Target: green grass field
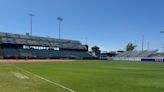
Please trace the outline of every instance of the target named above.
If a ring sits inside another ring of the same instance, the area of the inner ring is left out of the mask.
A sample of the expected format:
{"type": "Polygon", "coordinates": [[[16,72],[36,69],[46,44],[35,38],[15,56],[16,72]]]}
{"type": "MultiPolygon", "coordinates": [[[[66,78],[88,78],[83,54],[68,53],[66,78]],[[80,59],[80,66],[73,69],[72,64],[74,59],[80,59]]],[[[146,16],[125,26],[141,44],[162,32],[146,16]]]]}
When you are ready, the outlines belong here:
{"type": "Polygon", "coordinates": [[[108,61],[93,61],[88,61],[69,62],[53,63],[10,63],[12,64],[4,63],[0,63],[0,92],[70,92],[70,91],[48,82],[42,79],[41,79],[34,75],[15,67],[14,65],[30,72],[38,75],[53,82],[58,83],[73,90],[75,90],[75,92],[164,92],[164,63],[156,63],[140,62],[136,62],[108,61]],[[25,79],[20,77],[25,76],[25,79]],[[20,76],[15,76],[17,75],[22,75],[20,76]]]}

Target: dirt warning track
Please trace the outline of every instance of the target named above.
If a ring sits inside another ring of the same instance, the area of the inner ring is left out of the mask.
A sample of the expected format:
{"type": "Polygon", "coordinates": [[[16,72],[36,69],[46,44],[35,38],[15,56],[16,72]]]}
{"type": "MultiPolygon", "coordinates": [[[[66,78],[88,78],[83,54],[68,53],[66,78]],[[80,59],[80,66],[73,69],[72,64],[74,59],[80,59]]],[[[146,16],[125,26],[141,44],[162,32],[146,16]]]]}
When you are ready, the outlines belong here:
{"type": "Polygon", "coordinates": [[[54,59],[0,59],[0,62],[6,63],[5,62],[15,63],[20,62],[20,63],[23,62],[31,62],[29,63],[36,62],[74,62],[76,60],[68,60],[54,59]]]}

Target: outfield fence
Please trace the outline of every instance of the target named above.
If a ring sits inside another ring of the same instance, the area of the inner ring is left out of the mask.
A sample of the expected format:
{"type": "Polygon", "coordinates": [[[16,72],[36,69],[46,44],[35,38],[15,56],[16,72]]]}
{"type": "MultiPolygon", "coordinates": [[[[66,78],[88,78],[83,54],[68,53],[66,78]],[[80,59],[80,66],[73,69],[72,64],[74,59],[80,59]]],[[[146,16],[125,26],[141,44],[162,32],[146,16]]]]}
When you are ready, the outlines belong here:
{"type": "Polygon", "coordinates": [[[164,62],[164,57],[157,58],[155,57],[113,57],[113,60],[119,60],[132,61],[141,61],[154,62],[164,62]]]}

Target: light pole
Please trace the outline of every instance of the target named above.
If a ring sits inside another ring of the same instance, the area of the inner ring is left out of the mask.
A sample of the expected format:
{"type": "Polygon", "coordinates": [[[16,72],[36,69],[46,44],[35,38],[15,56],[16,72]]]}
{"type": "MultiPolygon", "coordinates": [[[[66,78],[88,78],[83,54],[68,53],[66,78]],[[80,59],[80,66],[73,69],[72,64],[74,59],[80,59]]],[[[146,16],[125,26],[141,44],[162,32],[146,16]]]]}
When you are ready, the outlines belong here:
{"type": "Polygon", "coordinates": [[[59,39],[61,39],[61,23],[63,20],[63,18],[59,17],[57,17],[57,19],[59,23],[59,39]]]}
{"type": "Polygon", "coordinates": [[[149,46],[150,44],[148,40],[147,45],[147,50],[149,50],[149,46]]]}
{"type": "Polygon", "coordinates": [[[33,14],[31,13],[29,14],[30,18],[30,34],[32,37],[32,30],[33,30],[32,28],[33,24],[32,26],[33,20],[32,22],[32,17],[36,15],[33,14]]]}
{"type": "Polygon", "coordinates": [[[144,49],[144,35],[142,35],[142,52],[144,49]]]}
{"type": "Polygon", "coordinates": [[[133,50],[137,50],[137,44],[135,39],[134,43],[135,49],[133,50]]]}
{"type": "Polygon", "coordinates": [[[88,37],[86,35],[85,39],[85,43],[87,46],[88,41],[88,37]]]}
{"type": "Polygon", "coordinates": [[[164,54],[164,47],[162,47],[163,51],[164,54]]]}
{"type": "Polygon", "coordinates": [[[164,33],[164,31],[160,31],[160,33],[164,33]]]}
{"type": "MultiPolygon", "coordinates": [[[[160,31],[161,35],[162,33],[163,35],[164,31],[160,31]]],[[[164,52],[164,47],[162,47],[163,49],[163,54],[164,52]]]]}

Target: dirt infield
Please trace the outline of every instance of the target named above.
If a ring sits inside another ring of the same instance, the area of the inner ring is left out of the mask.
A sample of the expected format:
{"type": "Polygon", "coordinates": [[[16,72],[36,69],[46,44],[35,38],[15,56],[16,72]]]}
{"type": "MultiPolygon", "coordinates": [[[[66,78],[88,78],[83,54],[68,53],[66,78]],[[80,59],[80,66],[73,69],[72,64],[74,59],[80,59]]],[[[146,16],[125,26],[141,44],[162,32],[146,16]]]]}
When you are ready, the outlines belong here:
{"type": "Polygon", "coordinates": [[[0,64],[2,62],[3,63],[8,62],[12,63],[23,62],[31,62],[29,63],[34,62],[74,62],[76,60],[69,60],[55,59],[0,59],[0,64]]]}

